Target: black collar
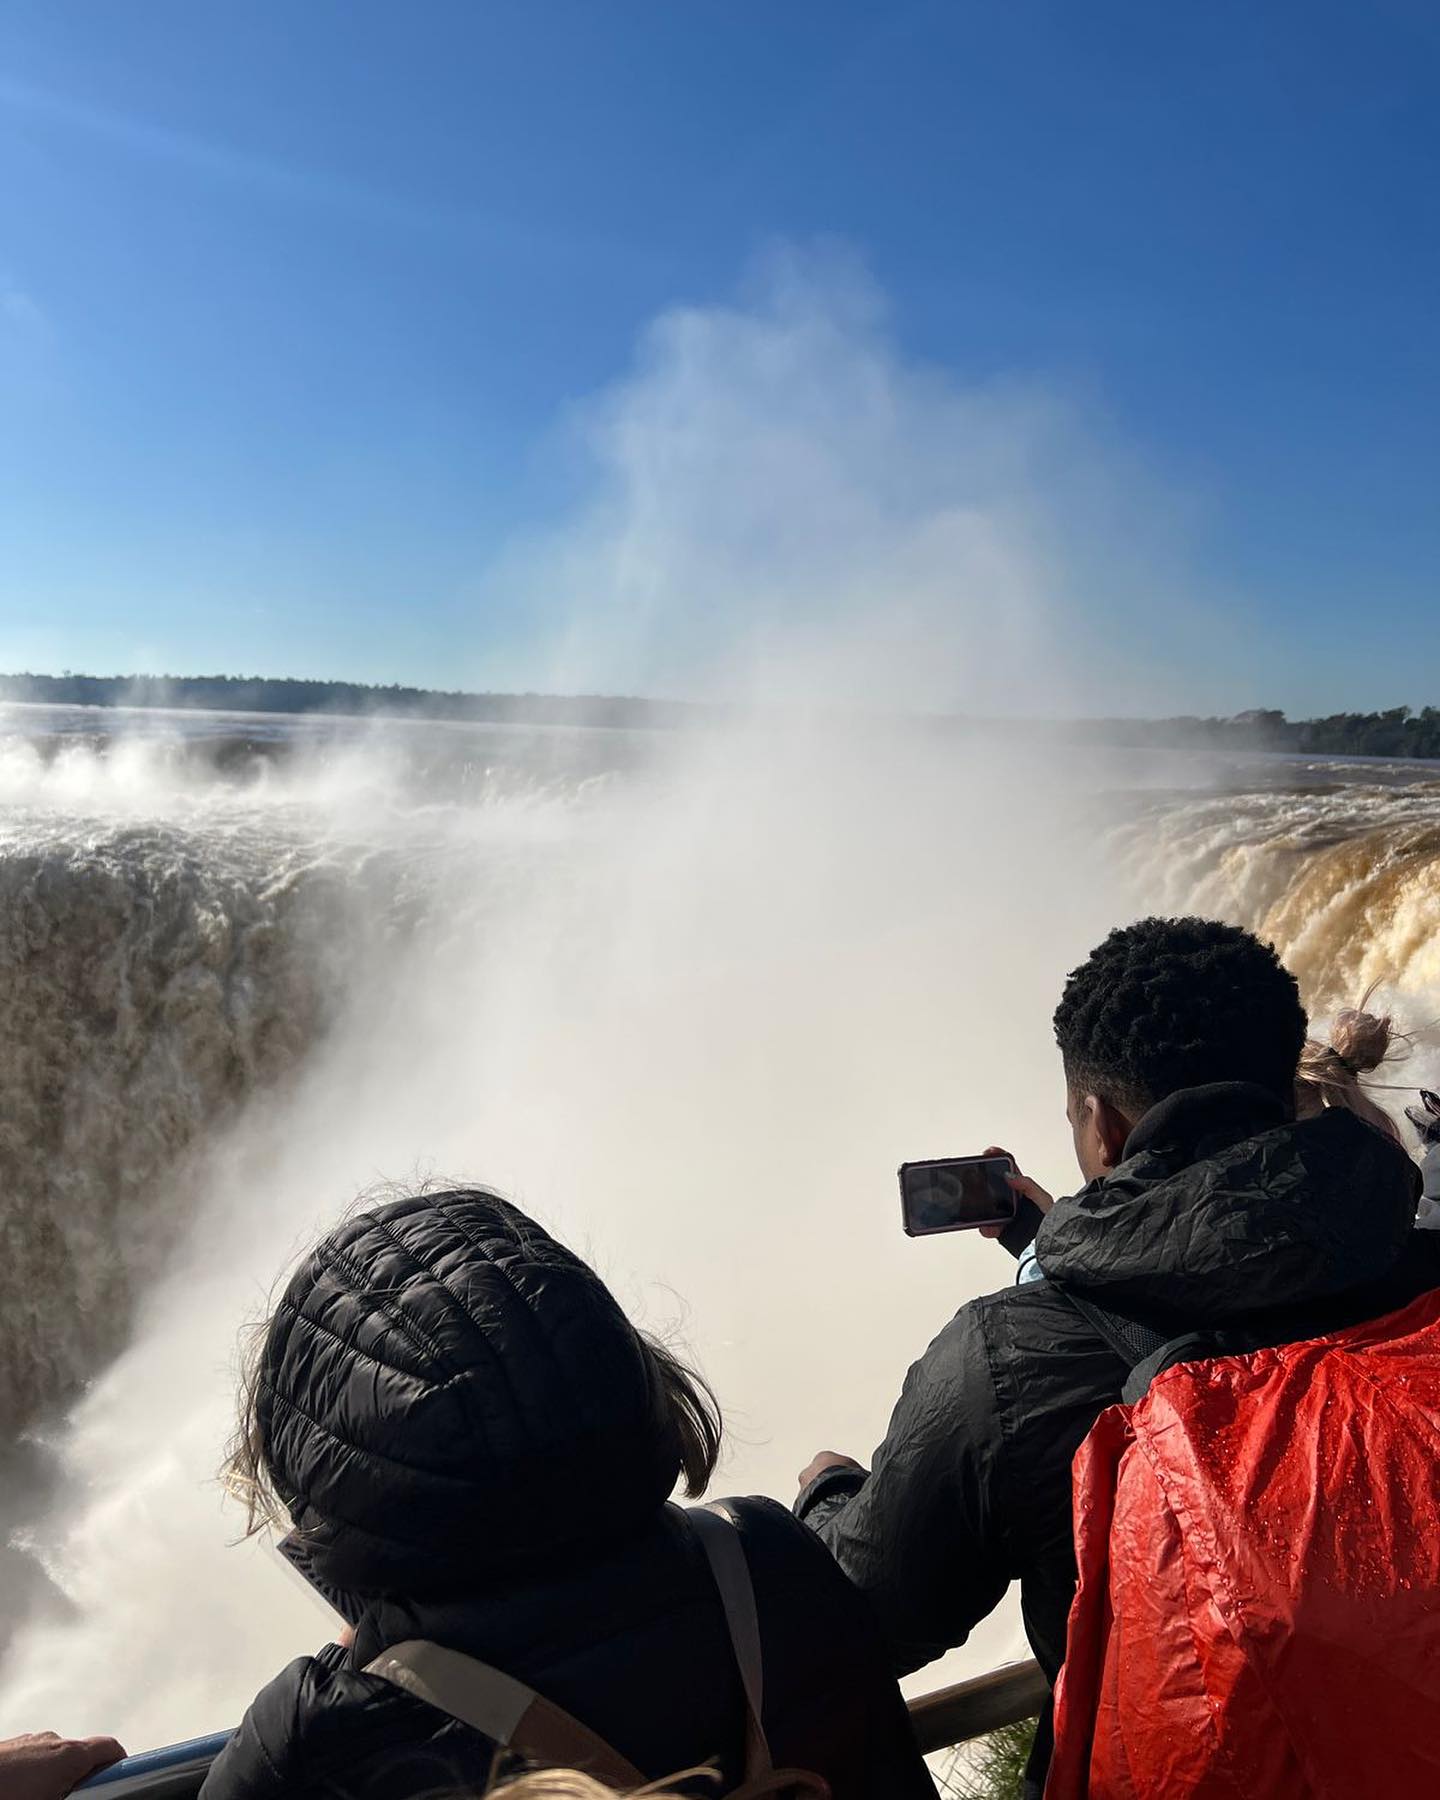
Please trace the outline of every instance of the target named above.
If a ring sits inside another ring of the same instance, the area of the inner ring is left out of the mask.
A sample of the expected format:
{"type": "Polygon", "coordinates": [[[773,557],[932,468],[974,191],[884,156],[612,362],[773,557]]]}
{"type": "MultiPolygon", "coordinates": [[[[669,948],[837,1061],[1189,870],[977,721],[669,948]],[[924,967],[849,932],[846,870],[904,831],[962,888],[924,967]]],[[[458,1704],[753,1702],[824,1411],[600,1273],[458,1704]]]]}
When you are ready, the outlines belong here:
{"type": "Polygon", "coordinates": [[[1144,1152],[1156,1152],[1189,1161],[1211,1152],[1222,1143],[1236,1142],[1284,1124],[1293,1118],[1293,1107],[1270,1090],[1253,1083],[1236,1081],[1212,1083],[1175,1091],[1149,1109],[1134,1126],[1123,1148],[1123,1161],[1144,1152]]]}

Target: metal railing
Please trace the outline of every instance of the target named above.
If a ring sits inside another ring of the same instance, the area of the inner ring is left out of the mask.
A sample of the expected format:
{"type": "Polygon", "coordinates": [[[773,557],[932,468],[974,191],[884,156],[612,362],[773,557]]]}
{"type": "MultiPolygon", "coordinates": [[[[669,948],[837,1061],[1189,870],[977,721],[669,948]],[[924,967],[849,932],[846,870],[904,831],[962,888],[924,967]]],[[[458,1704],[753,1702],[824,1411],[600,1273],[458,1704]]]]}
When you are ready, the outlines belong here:
{"type": "Polygon", "coordinates": [[[1008,1665],[910,1701],[909,1710],[920,1748],[927,1754],[956,1745],[1038,1715],[1049,1695],[1049,1683],[1034,1660],[1008,1665]]]}
{"type": "Polygon", "coordinates": [[[212,1764],[232,1735],[229,1731],[193,1739],[128,1757],[82,1782],[76,1793],[97,1793],[101,1800],[186,1800],[197,1794],[212,1764]]]}
{"type": "MultiPolygon", "coordinates": [[[[1034,1661],[1006,1666],[915,1699],[909,1709],[921,1749],[927,1754],[968,1741],[1038,1714],[1048,1693],[1048,1684],[1034,1661]]],[[[130,1757],[82,1783],[77,1792],[97,1794],[99,1800],[189,1800],[197,1794],[212,1763],[232,1734],[221,1732],[130,1757]]]]}

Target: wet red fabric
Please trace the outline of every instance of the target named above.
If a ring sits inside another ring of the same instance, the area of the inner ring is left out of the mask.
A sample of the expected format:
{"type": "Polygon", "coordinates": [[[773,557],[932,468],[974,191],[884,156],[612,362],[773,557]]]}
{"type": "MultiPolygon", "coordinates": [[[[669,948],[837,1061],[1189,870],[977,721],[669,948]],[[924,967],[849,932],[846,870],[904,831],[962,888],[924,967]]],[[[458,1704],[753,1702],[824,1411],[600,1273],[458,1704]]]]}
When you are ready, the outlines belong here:
{"type": "Polygon", "coordinates": [[[1367,1795],[1440,1795],[1440,1292],[1388,1317],[1305,1343],[1176,1366],[1157,1378],[1143,1401],[1104,1413],[1076,1457],[1074,1477],[1079,1585],[1070,1618],[1066,1661],[1056,1692],[1056,1745],[1045,1800],[1354,1800],[1367,1795]]]}

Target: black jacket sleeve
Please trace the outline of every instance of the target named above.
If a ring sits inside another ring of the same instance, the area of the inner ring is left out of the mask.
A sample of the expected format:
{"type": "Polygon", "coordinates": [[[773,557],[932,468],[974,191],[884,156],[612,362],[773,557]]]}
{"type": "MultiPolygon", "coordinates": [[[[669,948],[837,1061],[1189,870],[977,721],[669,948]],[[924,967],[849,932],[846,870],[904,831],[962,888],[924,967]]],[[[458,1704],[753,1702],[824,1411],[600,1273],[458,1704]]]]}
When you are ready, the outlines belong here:
{"type": "Polygon", "coordinates": [[[999,1233],[998,1243],[1018,1260],[1026,1249],[1033,1243],[1044,1216],[1036,1204],[1027,1197],[1017,1194],[1015,1218],[999,1233]]]}
{"type": "Polygon", "coordinates": [[[371,1760],[422,1747],[449,1723],[444,1716],[379,1678],[348,1668],[348,1652],[332,1644],[316,1655],[294,1660],[258,1694],[234,1735],[211,1768],[201,1789],[201,1800],[277,1800],[350,1791],[355,1771],[371,1760]]]}
{"type": "Polygon", "coordinates": [[[983,1302],[965,1306],[911,1370],[868,1479],[849,1472],[848,1481],[816,1481],[798,1505],[854,1583],[869,1595],[886,1633],[896,1673],[905,1674],[964,1642],[973,1626],[998,1606],[1016,1570],[1006,1523],[1005,1456],[984,1330],[983,1302]]]}

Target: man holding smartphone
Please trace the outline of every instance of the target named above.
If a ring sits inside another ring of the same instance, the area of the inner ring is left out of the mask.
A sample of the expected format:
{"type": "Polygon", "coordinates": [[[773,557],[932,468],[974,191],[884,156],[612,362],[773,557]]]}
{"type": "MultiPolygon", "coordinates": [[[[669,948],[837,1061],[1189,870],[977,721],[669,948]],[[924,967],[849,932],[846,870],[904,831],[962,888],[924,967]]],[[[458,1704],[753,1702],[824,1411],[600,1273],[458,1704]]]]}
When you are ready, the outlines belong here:
{"type": "MultiPolygon", "coordinates": [[[[1101,1412],[1119,1400],[1130,1366],[1071,1296],[1126,1313],[1170,1336],[1241,1325],[1286,1342],[1286,1320],[1334,1303],[1350,1318],[1379,1318],[1440,1283],[1434,1234],[1413,1232],[1418,1173],[1400,1149],[1349,1112],[1297,1123],[1293,1088],[1308,1024],[1295,981],[1270,947],[1243,930],[1207,920],[1152,918],[1113,933],[1069,979],[1053,1021],[1065,1073],[1066,1107],[1084,1188],[1059,1208],[1031,1181],[1015,1176],[1021,1218],[987,1228],[1017,1254],[1033,1236],[1043,1277],[966,1303],[912,1368],[871,1470],[829,1451],[806,1468],[796,1508],[878,1608],[897,1673],[908,1673],[958,1645],[1019,1580],[1026,1635],[1052,1684],[1065,1655],[1067,1618],[1076,1583],[1071,1510],[1071,1459],[1101,1412]]],[[[1048,1713],[1037,1735],[1025,1792],[1040,1796],[1052,1746],[1048,1713]]]]}

